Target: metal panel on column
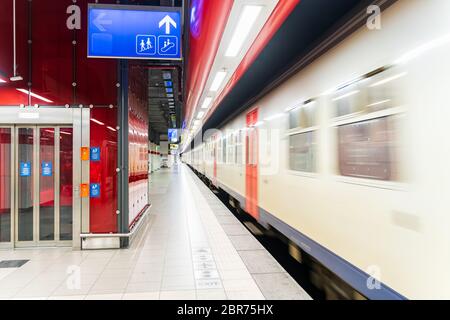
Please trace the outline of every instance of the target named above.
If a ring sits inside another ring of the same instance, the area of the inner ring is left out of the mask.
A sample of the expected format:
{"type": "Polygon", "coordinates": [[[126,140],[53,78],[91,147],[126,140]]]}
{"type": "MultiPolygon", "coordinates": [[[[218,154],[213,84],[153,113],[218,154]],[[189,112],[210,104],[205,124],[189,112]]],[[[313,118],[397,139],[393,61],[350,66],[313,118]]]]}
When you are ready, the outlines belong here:
{"type": "Polygon", "coordinates": [[[73,109],[73,238],[72,245],[74,249],[81,249],[81,242],[80,238],[81,228],[82,215],[81,206],[80,187],[81,181],[81,150],[82,124],[81,109],[73,109]]]}
{"type": "MultiPolygon", "coordinates": [[[[128,140],[129,129],[128,120],[128,61],[122,59],[119,64],[119,82],[120,80],[119,95],[118,122],[120,127],[119,134],[119,143],[118,164],[120,171],[118,175],[118,209],[119,207],[118,224],[120,233],[129,233],[129,192],[128,177],[129,173],[128,160],[129,155],[128,140]]],[[[121,238],[121,247],[127,247],[129,243],[129,238],[121,238]]]]}
{"type": "MultiPolygon", "coordinates": [[[[89,148],[90,146],[90,109],[84,107],[81,111],[81,133],[82,131],[81,140],[81,146],[89,148]]],[[[90,197],[82,197],[81,200],[82,217],[81,220],[81,233],[90,233],[90,197]]],[[[81,161],[81,167],[82,177],[81,175],[82,184],[89,184],[90,180],[90,161],[81,161]]]]}

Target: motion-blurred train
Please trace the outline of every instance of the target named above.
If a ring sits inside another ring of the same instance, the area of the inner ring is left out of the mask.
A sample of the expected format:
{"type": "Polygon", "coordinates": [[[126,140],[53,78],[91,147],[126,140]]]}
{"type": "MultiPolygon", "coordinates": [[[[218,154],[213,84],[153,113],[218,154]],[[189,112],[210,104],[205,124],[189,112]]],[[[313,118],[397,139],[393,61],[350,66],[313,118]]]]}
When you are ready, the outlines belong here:
{"type": "Polygon", "coordinates": [[[233,203],[252,216],[262,225],[276,230],[363,296],[375,299],[450,299],[450,7],[448,0],[400,0],[382,13],[380,31],[363,27],[266,95],[246,111],[215,131],[206,132],[203,142],[183,153],[183,160],[214,185],[227,193],[233,203]]]}

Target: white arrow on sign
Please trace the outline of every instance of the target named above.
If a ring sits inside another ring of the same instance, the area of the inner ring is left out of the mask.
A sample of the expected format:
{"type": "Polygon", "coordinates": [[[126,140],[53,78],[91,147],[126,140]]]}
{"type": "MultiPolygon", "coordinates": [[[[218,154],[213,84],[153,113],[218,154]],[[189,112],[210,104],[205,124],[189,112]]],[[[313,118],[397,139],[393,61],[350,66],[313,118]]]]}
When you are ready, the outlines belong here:
{"type": "Polygon", "coordinates": [[[99,30],[103,32],[106,31],[106,30],[103,25],[112,25],[112,20],[101,20],[107,15],[104,13],[100,13],[93,21],[93,23],[99,30]]]}
{"type": "Polygon", "coordinates": [[[165,23],[165,28],[166,28],[165,32],[166,34],[170,34],[170,25],[171,25],[175,28],[177,28],[177,25],[175,21],[168,15],[166,15],[159,23],[159,28],[161,28],[165,23]]]}

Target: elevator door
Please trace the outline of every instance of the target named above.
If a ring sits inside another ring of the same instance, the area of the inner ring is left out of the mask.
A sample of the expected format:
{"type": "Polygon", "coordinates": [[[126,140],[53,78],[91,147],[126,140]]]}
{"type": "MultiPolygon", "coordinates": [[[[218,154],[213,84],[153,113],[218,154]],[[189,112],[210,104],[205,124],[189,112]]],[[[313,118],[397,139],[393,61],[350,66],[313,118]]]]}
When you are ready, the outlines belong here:
{"type": "Polygon", "coordinates": [[[15,199],[14,222],[14,241],[16,247],[45,246],[70,246],[72,238],[72,192],[73,162],[73,133],[72,128],[59,126],[18,126],[13,129],[15,134],[14,141],[14,180],[13,189],[15,199]]]}

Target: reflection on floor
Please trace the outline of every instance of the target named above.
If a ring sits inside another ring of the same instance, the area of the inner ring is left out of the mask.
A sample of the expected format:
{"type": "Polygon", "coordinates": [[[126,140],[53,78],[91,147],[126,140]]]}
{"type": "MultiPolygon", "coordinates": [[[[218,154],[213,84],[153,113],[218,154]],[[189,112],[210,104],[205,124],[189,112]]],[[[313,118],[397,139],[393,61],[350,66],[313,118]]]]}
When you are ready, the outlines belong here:
{"type": "Polygon", "coordinates": [[[129,250],[73,251],[67,248],[0,251],[0,260],[30,260],[21,267],[0,269],[0,299],[179,299],[183,300],[198,299],[309,299],[308,295],[303,291],[215,196],[202,183],[187,167],[181,165],[177,168],[161,170],[151,177],[150,199],[153,205],[149,222],[141,232],[141,237],[135,241],[129,250]]]}

